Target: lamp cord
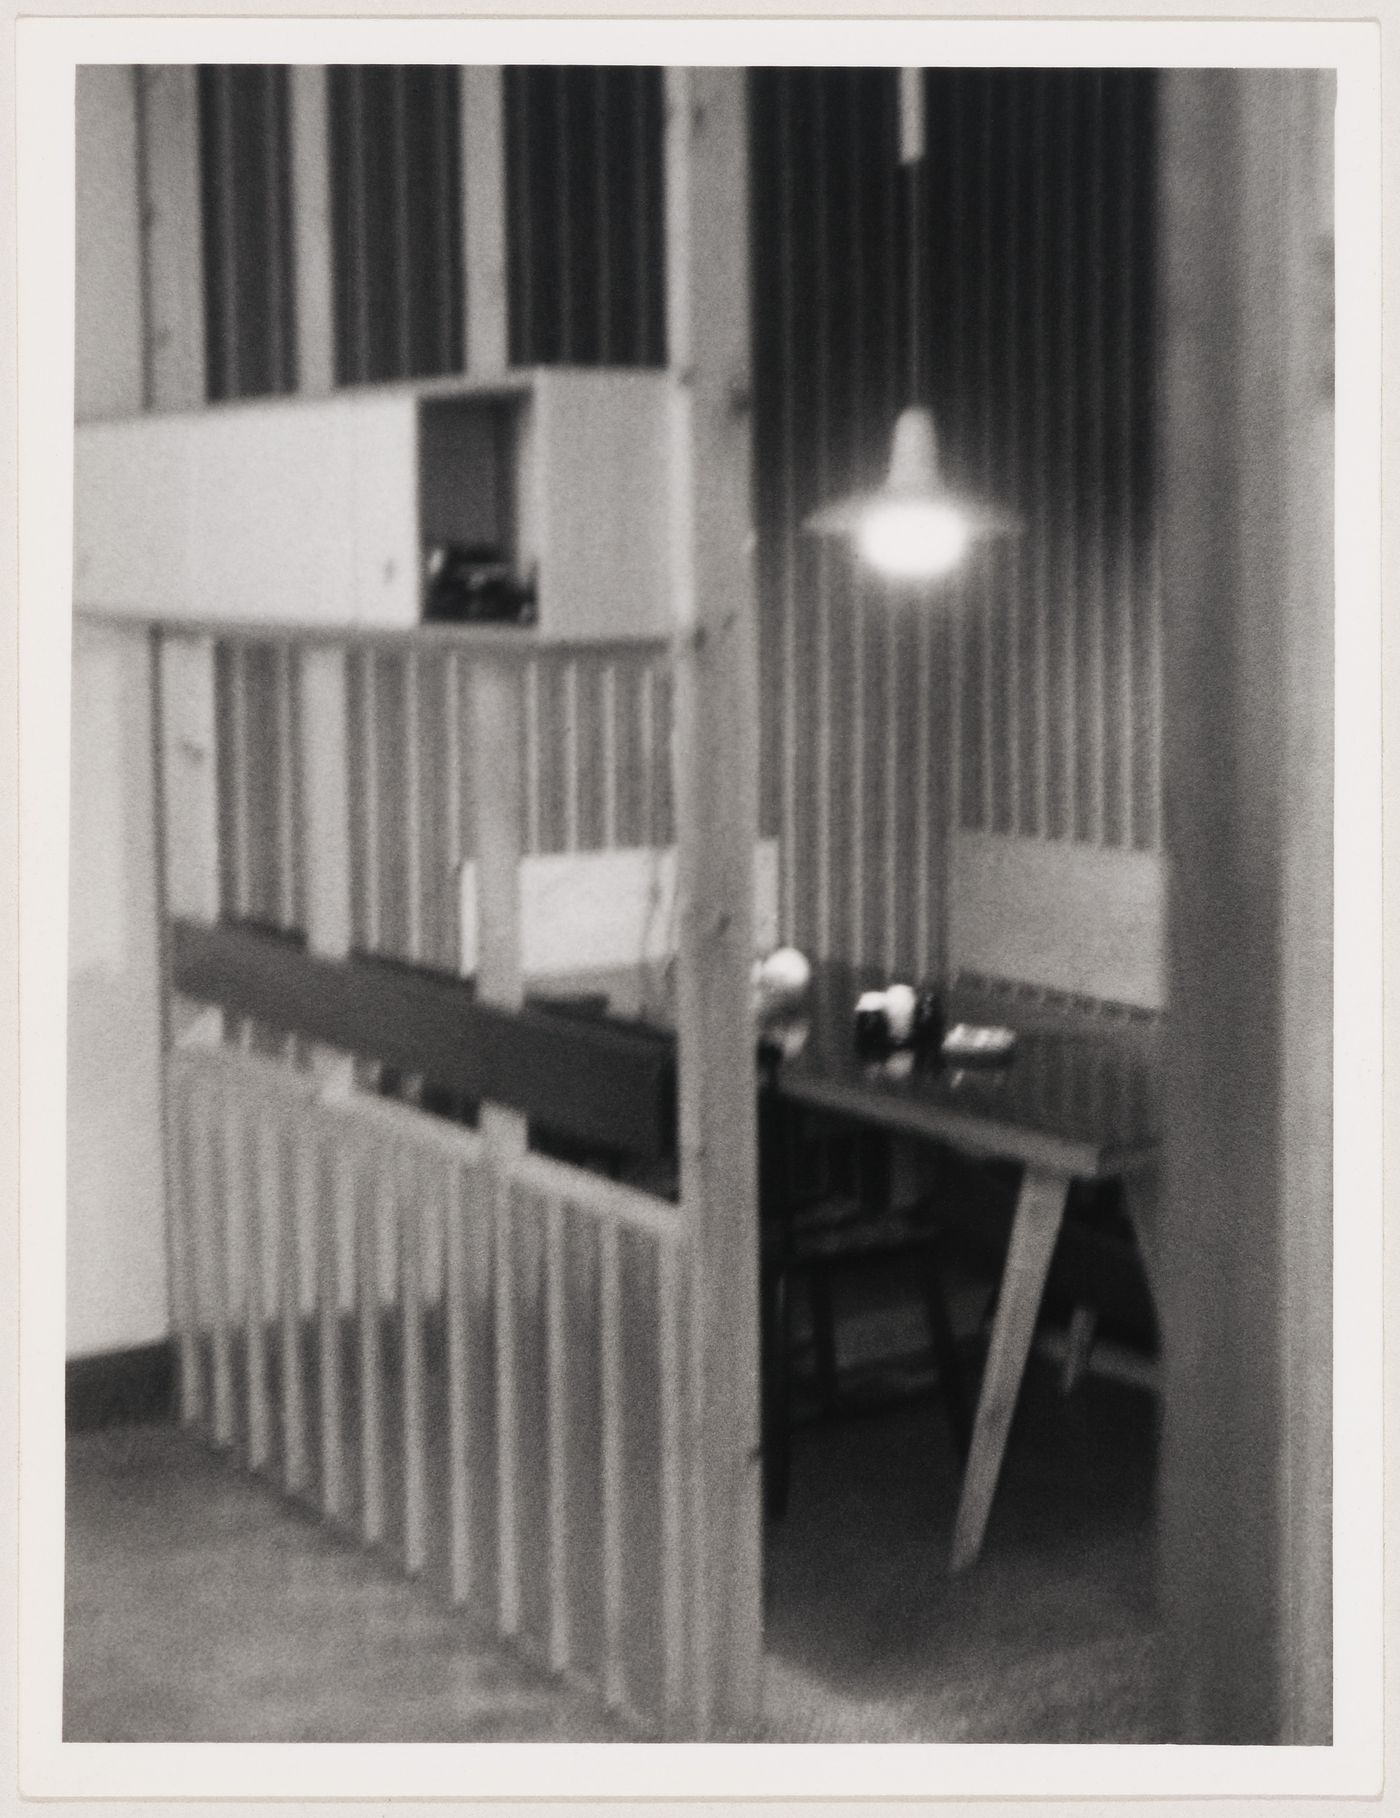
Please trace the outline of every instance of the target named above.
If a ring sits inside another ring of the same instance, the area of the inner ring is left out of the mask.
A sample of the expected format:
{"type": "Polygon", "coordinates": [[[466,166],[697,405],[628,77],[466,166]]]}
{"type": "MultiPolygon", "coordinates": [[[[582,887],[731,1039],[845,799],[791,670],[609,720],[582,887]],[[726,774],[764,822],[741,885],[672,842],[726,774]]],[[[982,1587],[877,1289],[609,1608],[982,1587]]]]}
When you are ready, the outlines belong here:
{"type": "Polygon", "coordinates": [[[908,161],[909,307],[909,403],[922,406],[928,402],[925,396],[926,364],[924,338],[926,330],[924,293],[926,221],[926,151],[921,147],[917,155],[908,161]]]}

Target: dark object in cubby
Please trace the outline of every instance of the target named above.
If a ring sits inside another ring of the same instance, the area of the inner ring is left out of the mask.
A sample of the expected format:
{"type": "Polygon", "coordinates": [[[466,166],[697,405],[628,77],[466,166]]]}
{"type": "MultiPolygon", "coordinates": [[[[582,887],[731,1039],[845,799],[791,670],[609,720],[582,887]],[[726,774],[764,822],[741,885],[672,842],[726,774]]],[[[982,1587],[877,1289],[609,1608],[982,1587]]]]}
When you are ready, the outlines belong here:
{"type": "Polygon", "coordinates": [[[446,542],[432,545],[425,554],[425,619],[429,622],[534,624],[537,614],[537,596],[534,578],[517,574],[494,547],[446,542]]]}

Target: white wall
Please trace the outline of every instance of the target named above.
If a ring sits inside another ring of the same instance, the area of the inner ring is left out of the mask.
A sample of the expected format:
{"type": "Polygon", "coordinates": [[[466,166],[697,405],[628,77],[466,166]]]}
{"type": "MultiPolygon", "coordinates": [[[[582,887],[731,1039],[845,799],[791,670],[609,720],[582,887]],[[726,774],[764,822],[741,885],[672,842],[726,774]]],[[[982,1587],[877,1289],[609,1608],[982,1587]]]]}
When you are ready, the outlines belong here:
{"type": "MultiPolygon", "coordinates": [[[[79,1356],[159,1341],[168,1331],[161,1131],[158,963],[151,778],[152,742],[147,648],[143,636],[76,623],[73,646],[70,940],[68,1034],[67,1354],[79,1356]]],[[[143,347],[134,70],[128,67],[81,67],[77,73],[75,412],[79,420],[136,414],[143,402],[143,347]]]]}
{"type": "Polygon", "coordinates": [[[135,413],[142,406],[143,362],[134,69],[121,66],[79,67],[76,76],[76,316],[75,413],[79,420],[135,413]]]}
{"type": "Polygon", "coordinates": [[[161,1043],[152,790],[152,737],[148,647],[143,635],[76,624],[72,708],[68,1061],[67,1353],[71,1357],[155,1342],[168,1333],[160,1079],[161,1043]]]}

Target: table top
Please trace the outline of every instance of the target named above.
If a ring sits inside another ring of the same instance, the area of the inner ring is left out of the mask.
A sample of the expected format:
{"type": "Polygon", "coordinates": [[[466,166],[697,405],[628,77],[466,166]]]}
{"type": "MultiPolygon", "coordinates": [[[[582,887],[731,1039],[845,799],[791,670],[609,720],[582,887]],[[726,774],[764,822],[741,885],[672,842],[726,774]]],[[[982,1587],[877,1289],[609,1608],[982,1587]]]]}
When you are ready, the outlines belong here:
{"type": "Polygon", "coordinates": [[[1032,997],[955,986],[944,994],[944,1026],[961,1021],[1010,1027],[1018,1036],[1013,1056],[1005,1065],[956,1068],[937,1055],[897,1052],[881,1060],[861,1057],[854,1038],[854,1005],[860,993],[888,982],[870,971],[828,962],[817,966],[800,1009],[771,1023],[771,1032],[801,1041],[801,1048],[776,1063],[772,1084],[785,1097],[894,1129],[939,1140],[961,1149],[1091,1179],[1119,1176],[1151,1161],[1157,1147],[1159,1030],[1151,1020],[1117,1019],[1032,997]]]}

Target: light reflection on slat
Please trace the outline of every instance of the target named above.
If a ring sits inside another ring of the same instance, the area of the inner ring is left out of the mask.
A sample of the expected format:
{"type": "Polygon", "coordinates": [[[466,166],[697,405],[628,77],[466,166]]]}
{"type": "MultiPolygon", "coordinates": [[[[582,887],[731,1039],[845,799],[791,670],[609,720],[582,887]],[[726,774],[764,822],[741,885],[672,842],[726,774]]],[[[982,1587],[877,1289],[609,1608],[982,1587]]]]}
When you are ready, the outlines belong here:
{"type": "Polygon", "coordinates": [[[303,1175],[315,1236],[317,1280],[318,1386],[321,1449],[321,1511],[329,1520],[338,1521],[344,1513],[343,1404],[339,1321],[340,1313],[339,1255],[337,1240],[337,1205],[341,1184],[333,1158],[329,1158],[319,1136],[307,1138],[303,1158],[303,1175]]]}
{"type": "Polygon", "coordinates": [[[478,1190],[474,1174],[469,1190],[464,1169],[449,1162],[446,1173],[444,1252],[448,1395],[448,1410],[459,1410],[459,1417],[448,1420],[449,1596],[454,1605],[466,1604],[473,1592],[473,1554],[471,1524],[473,1505],[469,1472],[466,1410],[476,1405],[477,1386],[471,1379],[468,1346],[469,1295],[466,1278],[466,1259],[463,1227],[467,1192],[478,1190]]]}
{"type": "Polygon", "coordinates": [[[187,1082],[171,1083],[166,1135],[170,1200],[173,1304],[174,1325],[179,1349],[180,1420],[187,1427],[204,1418],[204,1384],[198,1335],[198,1298],[195,1194],[197,1190],[197,1176],[191,1160],[192,1118],[192,1093],[187,1082]]]}
{"type": "Polygon", "coordinates": [[[619,1234],[615,1221],[605,1220],[600,1227],[599,1250],[601,1361],[603,1688],[606,1704],[616,1710],[626,1696],[622,1636],[622,1602],[624,1573],[621,1494],[623,1475],[621,1412],[623,1395],[619,1234]]]}
{"type": "Polygon", "coordinates": [[[386,1170],[380,1165],[354,1184],[356,1214],[361,1462],[361,1533],[366,1545],[377,1545],[385,1535],[383,1363],[381,1341],[383,1294],[380,1255],[380,1232],[393,1211],[386,1170]]]}
{"type": "Polygon", "coordinates": [[[233,1393],[228,1301],[227,1209],[223,1190],[227,1180],[230,1141],[228,1130],[211,1095],[202,1095],[195,1121],[196,1137],[203,1165],[200,1171],[205,1268],[201,1271],[207,1285],[207,1302],[211,1342],[213,1397],[213,1439],[216,1446],[227,1447],[233,1440],[233,1393]]]}
{"type": "Polygon", "coordinates": [[[287,1150],[284,1145],[279,1159],[277,1209],[277,1246],[280,1289],[280,1383],[282,1399],[283,1467],[284,1488],[289,1495],[299,1495],[307,1489],[309,1478],[301,1337],[300,1332],[302,1294],[300,1226],[301,1160],[298,1146],[292,1146],[292,1181],[287,1181],[287,1150]]]}
{"type": "Polygon", "coordinates": [[[246,1223],[244,1314],[248,1409],[248,1465],[256,1473],[267,1468],[270,1446],[270,1417],[267,1380],[268,1369],[265,1282],[265,1184],[270,1168],[270,1133],[263,1118],[257,1121],[253,1130],[254,1155],[251,1191],[246,1192],[243,1210],[246,1223]]]}
{"type": "Polygon", "coordinates": [[[399,1291],[402,1326],[402,1411],[404,1491],[404,1563],[408,1575],[417,1576],[425,1569],[427,1552],[426,1391],[423,1330],[423,1197],[419,1168],[405,1155],[394,1154],[390,1162],[395,1174],[395,1212],[398,1220],[401,1248],[399,1291]]]}
{"type": "Polygon", "coordinates": [[[567,1586],[569,1543],[567,1445],[569,1426],[569,1381],[564,1312],[564,1232],[566,1215],[577,1216],[575,1209],[552,1198],[545,1212],[545,1343],[548,1560],[548,1659],[552,1671],[563,1671],[571,1656],[567,1586]]]}

